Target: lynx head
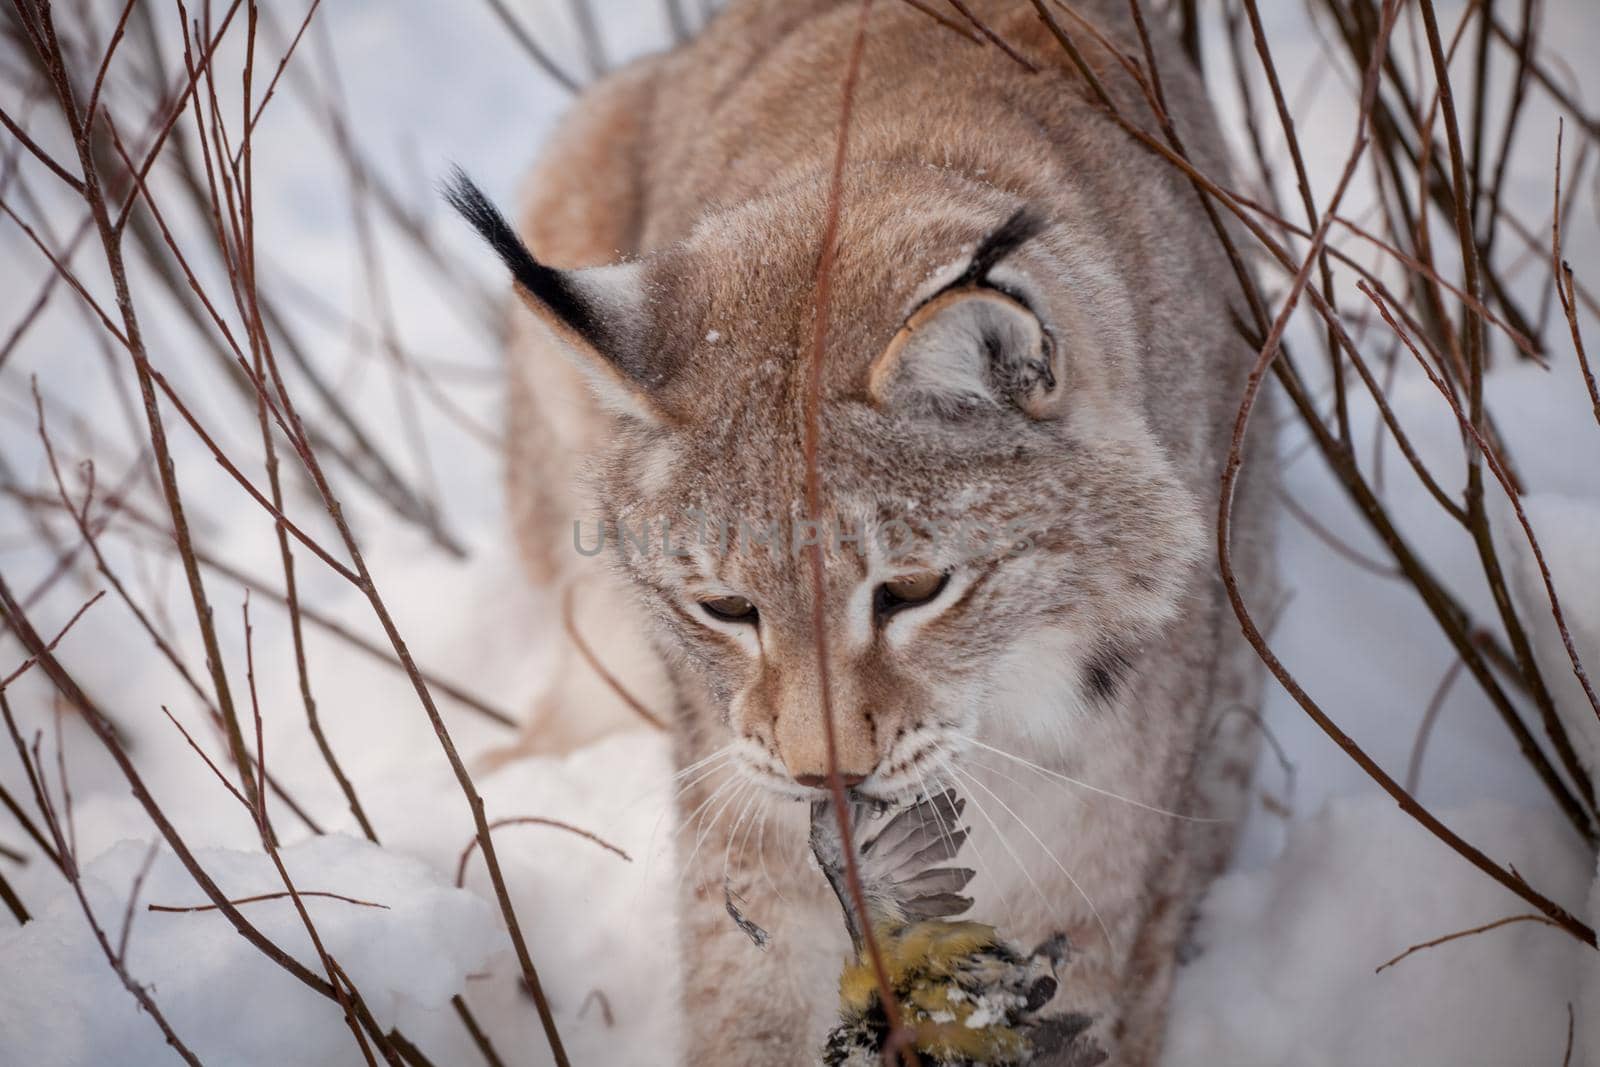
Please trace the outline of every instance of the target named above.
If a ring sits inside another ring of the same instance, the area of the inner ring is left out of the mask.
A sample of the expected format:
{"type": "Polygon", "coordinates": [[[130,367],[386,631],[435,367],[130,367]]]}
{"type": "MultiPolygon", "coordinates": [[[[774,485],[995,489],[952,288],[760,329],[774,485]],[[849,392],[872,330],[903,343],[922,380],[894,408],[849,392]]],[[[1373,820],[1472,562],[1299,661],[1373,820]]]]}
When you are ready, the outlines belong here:
{"type": "Polygon", "coordinates": [[[564,272],[537,263],[494,209],[463,178],[451,197],[510,266],[520,294],[614,413],[610,447],[593,462],[593,486],[612,554],[659,625],[662,645],[682,675],[701,683],[712,718],[687,724],[715,746],[732,743],[744,769],[776,790],[809,797],[826,784],[824,677],[841,776],[866,796],[914,791],[971,737],[1068,736],[1078,716],[1111,713],[1144,642],[1175,615],[1203,543],[1194,499],[1148,429],[1131,300],[1093,236],[997,190],[924,167],[856,164],[846,179],[819,378],[814,494],[808,507],[806,445],[816,324],[815,283],[826,210],[825,182],[812,177],[767,198],[710,217],[679,242],[638,262],[564,272]]]}

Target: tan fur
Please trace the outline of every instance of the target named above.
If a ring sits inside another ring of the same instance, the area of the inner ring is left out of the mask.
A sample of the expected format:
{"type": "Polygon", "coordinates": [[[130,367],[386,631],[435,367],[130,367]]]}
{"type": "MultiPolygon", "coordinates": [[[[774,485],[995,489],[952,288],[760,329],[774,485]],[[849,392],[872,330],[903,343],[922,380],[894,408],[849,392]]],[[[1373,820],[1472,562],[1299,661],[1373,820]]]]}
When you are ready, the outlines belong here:
{"type": "MultiPolygon", "coordinates": [[[[824,515],[878,533],[903,516],[1026,530],[1026,552],[997,541],[965,552],[924,536],[890,551],[828,544],[823,603],[840,770],[886,798],[946,779],[972,801],[975,915],[1025,945],[1065,930],[1077,952],[1051,1010],[1095,1015],[1094,1038],[1122,1065],[1156,1060],[1177,951],[1195,894],[1226,858],[1232,825],[1188,822],[1148,808],[1230,819],[1240,811],[1255,747],[1249,719],[1260,677],[1222,594],[1208,537],[1221,465],[1250,354],[1231,324],[1238,290],[1192,189],[1100,114],[1025,0],[968,0],[979,14],[1041,70],[1030,76],[994,48],[971,45],[902,3],[877,3],[872,13],[845,176],[821,412],[824,515]],[[975,354],[917,342],[930,321],[954,338],[993,321],[946,316],[997,314],[1053,374],[1011,387],[975,354]],[[939,295],[980,241],[1025,204],[1049,224],[993,271],[1005,294],[939,295]],[[949,569],[950,587],[927,607],[872,622],[873,584],[912,571],[949,569]],[[972,739],[1149,807],[1063,784],[970,743],[972,739]]],[[[827,771],[806,556],[747,544],[589,557],[574,550],[573,521],[592,542],[597,523],[704,514],[760,524],[793,519],[804,496],[803,433],[813,291],[844,68],[860,5],[846,0],[736,0],[699,38],[673,53],[639,62],[588,91],[548,148],[533,181],[522,233],[541,262],[568,269],[639,259],[637,289],[608,313],[629,339],[622,355],[589,348],[544,306],[516,317],[509,372],[511,508],[524,558],[537,582],[578,592],[581,632],[634,693],[672,721],[681,765],[729,751],[689,776],[680,801],[688,1063],[768,1065],[815,1062],[846,946],[837,907],[805,853],[802,777],[827,771]],[[759,604],[758,628],[708,621],[695,599],[733,593],[759,604]],[[759,951],[724,913],[724,878],[773,942],[759,951]]],[[[526,747],[561,749],[638,722],[570,650],[526,747]]],[[[1253,599],[1270,591],[1269,428],[1257,427],[1236,510],[1236,565],[1253,599]]],[[[1227,163],[1198,78],[1158,30],[1163,79],[1178,128],[1202,169],[1221,176],[1227,163]]],[[[1124,113],[1155,129],[1138,92],[1109,56],[1085,49],[1124,113]]],[[[1129,52],[1139,51],[1120,0],[1076,4],[1129,52]]]]}

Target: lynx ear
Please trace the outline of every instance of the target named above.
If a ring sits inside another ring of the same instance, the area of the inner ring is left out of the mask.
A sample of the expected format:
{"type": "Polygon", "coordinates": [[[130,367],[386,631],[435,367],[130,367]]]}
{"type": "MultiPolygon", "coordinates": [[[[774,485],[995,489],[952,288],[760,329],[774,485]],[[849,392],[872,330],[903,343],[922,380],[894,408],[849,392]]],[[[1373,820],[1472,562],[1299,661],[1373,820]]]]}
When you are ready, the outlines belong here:
{"type": "Polygon", "coordinates": [[[977,285],[946,289],[916,310],[870,367],[868,393],[881,406],[920,402],[941,413],[957,415],[975,408],[1012,404],[1034,419],[1055,418],[1061,413],[1065,370],[1059,349],[1037,316],[1020,301],[996,289],[977,285]]]}
{"type": "Polygon", "coordinates": [[[641,359],[647,318],[639,263],[629,263],[578,270],[559,270],[537,262],[498,209],[459,168],[443,188],[446,199],[486,241],[510,271],[521,300],[550,331],[588,379],[602,403],[619,412],[654,422],[661,418],[647,391],[659,376],[641,359]]]}

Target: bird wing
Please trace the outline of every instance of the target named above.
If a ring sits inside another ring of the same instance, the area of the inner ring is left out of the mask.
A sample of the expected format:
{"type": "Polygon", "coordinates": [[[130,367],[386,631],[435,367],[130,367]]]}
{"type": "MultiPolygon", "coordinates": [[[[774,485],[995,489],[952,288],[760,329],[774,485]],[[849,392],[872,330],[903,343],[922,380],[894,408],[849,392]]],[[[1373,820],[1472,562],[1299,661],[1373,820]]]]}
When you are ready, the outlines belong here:
{"type": "MultiPolygon", "coordinates": [[[[875,816],[874,806],[860,801],[851,802],[849,815],[863,891],[873,923],[898,923],[951,918],[969,909],[973,901],[960,893],[976,874],[972,869],[948,865],[956,858],[969,832],[959,823],[966,803],[951,789],[923,797],[887,816],[875,816]]],[[[843,845],[832,803],[824,799],[812,805],[810,837],[813,853],[840,901],[852,941],[860,948],[860,930],[848,885],[843,845]]]]}

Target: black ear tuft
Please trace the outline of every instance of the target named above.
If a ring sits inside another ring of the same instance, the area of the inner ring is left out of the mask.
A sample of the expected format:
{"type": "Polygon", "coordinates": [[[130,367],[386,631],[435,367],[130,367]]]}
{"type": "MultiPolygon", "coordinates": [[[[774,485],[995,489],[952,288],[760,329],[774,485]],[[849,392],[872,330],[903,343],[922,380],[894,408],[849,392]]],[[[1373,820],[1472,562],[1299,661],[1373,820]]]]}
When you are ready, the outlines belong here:
{"type": "Polygon", "coordinates": [[[459,167],[454,167],[449,179],[442,183],[442,191],[446,200],[478,233],[502,260],[518,285],[581,335],[592,338],[597,331],[594,313],[563,272],[541,264],[532,255],[499,210],[459,167]]]}
{"type": "Polygon", "coordinates": [[[991,270],[1020,247],[1043,231],[1048,225],[1048,217],[1031,205],[1024,205],[1015,212],[998,228],[980,242],[965,272],[950,288],[982,283],[991,270]]]}

